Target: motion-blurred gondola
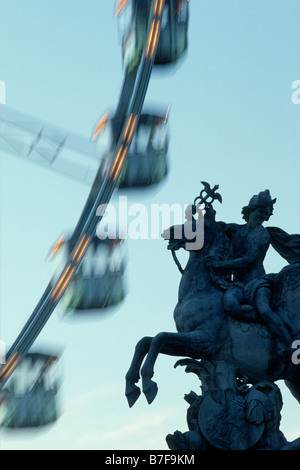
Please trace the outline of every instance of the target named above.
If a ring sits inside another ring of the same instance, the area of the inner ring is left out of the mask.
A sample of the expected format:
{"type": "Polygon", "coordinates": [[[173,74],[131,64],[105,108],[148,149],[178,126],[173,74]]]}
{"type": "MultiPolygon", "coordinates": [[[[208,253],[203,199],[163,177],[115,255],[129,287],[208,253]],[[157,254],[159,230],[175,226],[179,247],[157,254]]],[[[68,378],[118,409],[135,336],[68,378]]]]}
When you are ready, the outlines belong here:
{"type": "MultiPolygon", "coordinates": [[[[125,257],[123,240],[106,238],[101,239],[94,235],[80,266],[74,275],[60,303],[60,309],[64,315],[73,314],[101,313],[104,309],[118,305],[122,301],[125,296],[124,271],[125,271],[125,257]]],[[[54,286],[63,266],[69,257],[72,250],[72,241],[61,237],[52,249],[49,256],[53,261],[54,277],[51,279],[54,286]]]]}
{"type": "MultiPolygon", "coordinates": [[[[168,119],[169,107],[165,112],[145,113],[141,114],[137,126],[127,157],[118,182],[118,188],[131,188],[144,187],[156,184],[162,181],[167,174],[168,170],[167,158],[169,141],[167,123],[168,119]]],[[[93,140],[98,140],[97,145],[97,153],[103,169],[103,176],[105,176],[105,169],[109,164],[109,160],[111,153],[110,149],[113,145],[114,140],[113,133],[113,128],[115,121],[105,118],[106,113],[95,127],[93,136],[93,140]]]]}
{"type": "MultiPolygon", "coordinates": [[[[188,46],[189,0],[165,0],[161,29],[158,45],[155,57],[154,65],[164,65],[173,64],[181,58],[188,46]]],[[[145,40],[151,0],[121,0],[117,2],[116,13],[119,19],[120,28],[122,39],[122,43],[123,61],[124,67],[130,70],[134,69],[139,62],[142,52],[145,40]]],[[[157,34],[153,26],[152,35],[157,34]]]]}
{"type": "Polygon", "coordinates": [[[59,384],[59,378],[57,368],[58,356],[38,352],[34,353],[27,353],[18,367],[14,374],[8,381],[5,388],[1,392],[1,427],[8,428],[30,428],[43,426],[55,422],[58,416],[57,395],[59,384]]]}

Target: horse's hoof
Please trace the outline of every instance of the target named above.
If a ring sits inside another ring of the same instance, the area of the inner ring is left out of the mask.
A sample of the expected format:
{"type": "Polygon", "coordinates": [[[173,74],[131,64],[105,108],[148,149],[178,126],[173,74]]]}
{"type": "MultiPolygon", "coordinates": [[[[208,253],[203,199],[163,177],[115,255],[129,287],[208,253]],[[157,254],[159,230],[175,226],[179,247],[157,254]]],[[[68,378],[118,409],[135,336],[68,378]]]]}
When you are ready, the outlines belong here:
{"type": "Polygon", "coordinates": [[[158,392],[158,387],[156,383],[157,382],[151,381],[150,385],[149,385],[145,388],[143,388],[143,392],[146,397],[148,403],[151,404],[155,398],[158,392]]]}
{"type": "Polygon", "coordinates": [[[129,406],[131,408],[135,403],[138,399],[141,393],[140,388],[135,385],[134,384],[131,388],[130,386],[130,390],[126,390],[125,396],[126,395],[129,406]]]}

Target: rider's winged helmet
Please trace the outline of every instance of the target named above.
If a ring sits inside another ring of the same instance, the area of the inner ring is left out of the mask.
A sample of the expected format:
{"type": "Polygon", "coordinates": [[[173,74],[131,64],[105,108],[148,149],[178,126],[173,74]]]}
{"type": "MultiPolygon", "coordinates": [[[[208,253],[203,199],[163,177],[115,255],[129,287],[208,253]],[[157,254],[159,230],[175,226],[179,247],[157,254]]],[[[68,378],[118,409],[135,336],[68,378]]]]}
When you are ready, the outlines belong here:
{"type": "Polygon", "coordinates": [[[273,207],[276,201],[276,198],[274,199],[271,198],[270,192],[267,188],[266,190],[261,192],[258,195],[254,195],[250,200],[248,205],[243,207],[242,210],[243,217],[248,223],[249,216],[252,211],[258,208],[271,208],[270,215],[271,216],[273,212],[273,207]]]}

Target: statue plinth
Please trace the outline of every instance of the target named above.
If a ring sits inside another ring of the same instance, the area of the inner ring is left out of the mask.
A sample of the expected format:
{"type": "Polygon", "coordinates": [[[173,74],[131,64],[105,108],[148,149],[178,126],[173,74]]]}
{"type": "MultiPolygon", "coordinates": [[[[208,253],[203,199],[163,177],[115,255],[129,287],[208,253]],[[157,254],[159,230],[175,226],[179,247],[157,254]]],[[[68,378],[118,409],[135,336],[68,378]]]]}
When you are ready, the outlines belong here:
{"type": "Polygon", "coordinates": [[[178,361],[176,365],[186,365],[186,372],[194,372],[201,381],[201,395],[191,392],[184,398],[189,404],[187,412],[188,431],[184,432],[177,431],[173,434],[169,434],[166,438],[168,446],[171,450],[276,450],[300,449],[300,438],[289,443],[280,429],[281,411],[283,403],[279,387],[272,382],[261,381],[251,386],[247,385],[243,379],[237,377],[235,368],[223,361],[216,361],[186,359],[178,361]]]}

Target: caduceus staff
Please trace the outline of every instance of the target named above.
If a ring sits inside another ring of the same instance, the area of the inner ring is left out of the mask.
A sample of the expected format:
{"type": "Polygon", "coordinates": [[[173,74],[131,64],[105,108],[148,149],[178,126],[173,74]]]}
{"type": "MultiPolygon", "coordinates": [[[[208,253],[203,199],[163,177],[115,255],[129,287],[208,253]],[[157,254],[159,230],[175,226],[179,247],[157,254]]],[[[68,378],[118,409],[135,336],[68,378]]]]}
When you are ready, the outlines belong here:
{"type": "MultiPolygon", "coordinates": [[[[219,189],[219,185],[215,185],[212,189],[210,184],[204,181],[201,181],[204,187],[200,192],[199,196],[196,197],[192,206],[192,216],[196,214],[197,210],[197,205],[204,205],[205,210],[212,207],[213,201],[217,200],[222,204],[222,196],[216,191],[219,189]]],[[[177,257],[175,248],[172,248],[171,251],[173,259],[179,270],[182,275],[184,271],[177,257]]]]}

